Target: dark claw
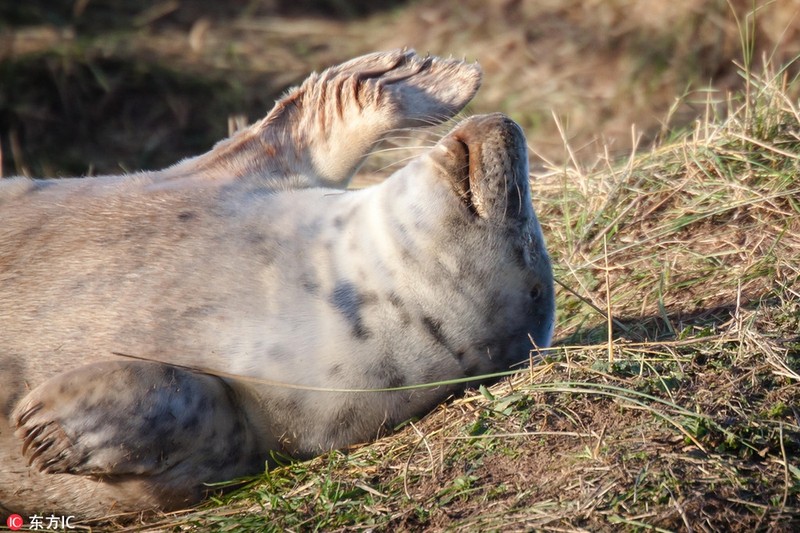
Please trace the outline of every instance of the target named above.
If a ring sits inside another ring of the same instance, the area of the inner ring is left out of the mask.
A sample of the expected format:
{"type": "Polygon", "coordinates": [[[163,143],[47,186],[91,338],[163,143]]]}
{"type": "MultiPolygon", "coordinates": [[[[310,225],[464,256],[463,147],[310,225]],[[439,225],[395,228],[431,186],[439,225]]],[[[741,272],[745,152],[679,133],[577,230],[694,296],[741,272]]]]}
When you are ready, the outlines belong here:
{"type": "Polygon", "coordinates": [[[24,437],[24,441],[22,449],[22,455],[26,457],[29,447],[37,441],[39,437],[45,429],[48,424],[38,425],[26,430],[24,437]]]}
{"type": "MultiPolygon", "coordinates": [[[[29,458],[28,459],[28,466],[32,465],[36,460],[43,453],[49,450],[50,448],[56,440],[55,437],[48,436],[41,441],[40,441],[29,458]]],[[[41,470],[41,465],[39,469],[41,470]]]]}
{"type": "Polygon", "coordinates": [[[18,417],[16,421],[16,425],[18,428],[23,426],[29,421],[30,417],[39,412],[43,407],[42,403],[36,403],[18,417]]]}

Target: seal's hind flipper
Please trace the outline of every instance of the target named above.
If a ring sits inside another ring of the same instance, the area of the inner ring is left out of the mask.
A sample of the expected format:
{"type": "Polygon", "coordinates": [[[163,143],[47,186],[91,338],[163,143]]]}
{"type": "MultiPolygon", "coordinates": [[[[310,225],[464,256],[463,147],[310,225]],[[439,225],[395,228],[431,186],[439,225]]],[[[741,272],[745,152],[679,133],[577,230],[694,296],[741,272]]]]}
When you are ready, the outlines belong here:
{"type": "Polygon", "coordinates": [[[23,454],[31,465],[43,472],[101,476],[135,475],[161,477],[164,482],[193,484],[208,481],[224,481],[259,469],[258,444],[233,388],[221,378],[159,363],[126,361],[96,363],[56,376],[33,390],[23,398],[12,414],[17,436],[22,439],[23,454]]]}
{"type": "MultiPolygon", "coordinates": [[[[314,87],[315,91],[335,89],[338,99],[357,104],[344,119],[352,119],[356,115],[367,111],[373,113],[375,122],[385,121],[395,127],[412,127],[437,124],[450,118],[460,111],[474,96],[481,85],[482,70],[477,63],[468,64],[460,60],[418,55],[412,50],[394,50],[366,55],[326,70],[314,87]],[[351,95],[336,84],[352,83],[351,95]]],[[[322,95],[312,92],[317,97],[322,95]]]]}
{"type": "MultiPolygon", "coordinates": [[[[397,50],[365,55],[311,75],[299,86],[289,90],[276,104],[265,118],[216,145],[207,153],[184,161],[166,170],[155,180],[159,186],[183,184],[169,180],[185,177],[191,184],[200,181],[231,184],[242,178],[254,179],[258,187],[302,188],[319,186],[345,188],[355,172],[377,143],[398,129],[435,125],[452,118],[473,98],[481,84],[482,71],[478,64],[432,56],[419,56],[412,50],[397,50]]],[[[253,183],[246,183],[245,191],[251,191],[253,183]]]]}
{"type": "Polygon", "coordinates": [[[468,64],[460,60],[418,56],[413,50],[396,50],[366,55],[310,76],[304,83],[279,101],[262,124],[262,134],[273,139],[266,144],[278,144],[283,139],[292,139],[291,143],[282,142],[282,158],[303,170],[312,169],[311,185],[345,188],[356,170],[375,144],[398,128],[420,127],[438,124],[454,116],[473,98],[481,83],[481,69],[476,63],[468,64]]]}

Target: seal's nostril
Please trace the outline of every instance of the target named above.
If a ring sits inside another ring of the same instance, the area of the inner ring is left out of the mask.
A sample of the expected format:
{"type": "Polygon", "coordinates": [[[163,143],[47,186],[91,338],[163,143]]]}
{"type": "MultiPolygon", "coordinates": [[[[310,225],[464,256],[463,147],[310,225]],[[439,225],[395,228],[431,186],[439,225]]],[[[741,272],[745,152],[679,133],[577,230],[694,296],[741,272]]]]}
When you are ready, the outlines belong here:
{"type": "Polygon", "coordinates": [[[453,177],[455,188],[460,199],[474,216],[479,216],[473,200],[473,192],[470,183],[470,152],[469,145],[460,138],[455,136],[454,150],[458,161],[457,166],[457,171],[453,177]]]}

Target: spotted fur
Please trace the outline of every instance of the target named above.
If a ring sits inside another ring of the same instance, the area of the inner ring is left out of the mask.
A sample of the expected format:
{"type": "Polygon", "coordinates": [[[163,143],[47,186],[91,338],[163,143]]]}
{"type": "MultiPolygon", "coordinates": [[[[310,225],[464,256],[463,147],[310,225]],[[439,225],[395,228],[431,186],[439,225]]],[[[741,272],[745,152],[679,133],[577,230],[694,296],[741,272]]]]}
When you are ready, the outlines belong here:
{"type": "Polygon", "coordinates": [[[217,482],[261,471],[276,451],[301,458],[372,439],[410,417],[423,414],[459,387],[386,390],[497,371],[527,359],[531,348],[548,346],[553,328],[553,290],[550,264],[531,204],[525,139],[518,125],[500,114],[473,117],[459,124],[434,147],[377,186],[358,191],[340,190],[375,143],[394,128],[424,125],[451,117],[475,94],[481,77],[477,66],[397,51],[359,58],[314,76],[283,99],[264,120],[199,156],[159,172],[75,180],[39,181],[17,178],[0,182],[0,374],[7,376],[0,403],[0,508],[24,513],[49,512],[94,516],[112,512],[175,508],[197,502],[217,482]]]}

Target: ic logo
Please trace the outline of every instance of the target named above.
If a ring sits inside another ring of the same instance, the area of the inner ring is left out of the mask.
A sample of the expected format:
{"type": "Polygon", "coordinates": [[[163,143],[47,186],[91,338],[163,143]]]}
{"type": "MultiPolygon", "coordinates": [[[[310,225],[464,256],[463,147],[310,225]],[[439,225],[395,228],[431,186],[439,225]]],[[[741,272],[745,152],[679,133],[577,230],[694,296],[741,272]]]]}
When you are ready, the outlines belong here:
{"type": "Polygon", "coordinates": [[[7,519],[6,523],[8,528],[13,531],[17,531],[21,529],[24,525],[24,521],[22,517],[18,514],[11,514],[7,519]]]}

